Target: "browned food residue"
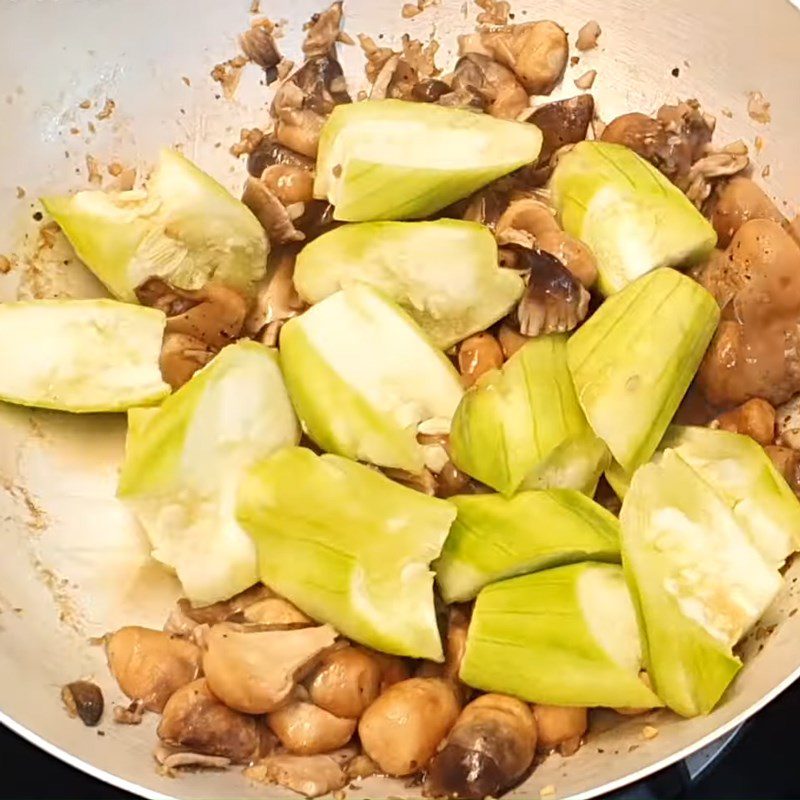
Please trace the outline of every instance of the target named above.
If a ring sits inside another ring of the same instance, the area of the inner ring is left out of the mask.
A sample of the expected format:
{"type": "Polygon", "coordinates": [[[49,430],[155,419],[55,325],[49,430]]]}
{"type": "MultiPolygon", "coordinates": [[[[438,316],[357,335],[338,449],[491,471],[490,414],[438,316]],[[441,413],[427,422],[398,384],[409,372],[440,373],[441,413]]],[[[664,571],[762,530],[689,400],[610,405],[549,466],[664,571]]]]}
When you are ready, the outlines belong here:
{"type": "Polygon", "coordinates": [[[96,119],[101,121],[107,119],[112,116],[116,108],[116,102],[110,98],[106,98],[103,108],[95,115],[96,119]]]}
{"type": "Polygon", "coordinates": [[[749,92],[747,106],[748,114],[753,120],[762,124],[767,124],[771,122],[771,116],[770,111],[771,103],[767,101],[763,94],[759,91],[749,92]]]}

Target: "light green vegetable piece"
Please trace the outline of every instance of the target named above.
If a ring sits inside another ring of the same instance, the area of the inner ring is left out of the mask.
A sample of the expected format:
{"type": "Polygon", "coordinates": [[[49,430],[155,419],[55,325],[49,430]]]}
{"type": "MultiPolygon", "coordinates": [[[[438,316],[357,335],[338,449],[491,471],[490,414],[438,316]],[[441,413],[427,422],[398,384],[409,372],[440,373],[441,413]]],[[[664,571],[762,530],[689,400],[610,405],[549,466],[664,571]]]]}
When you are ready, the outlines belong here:
{"type": "Polygon", "coordinates": [[[252,585],[258,578],[255,545],[240,527],[235,518],[235,494],[244,469],[282,447],[297,444],[301,432],[281,376],[276,352],[250,340],[228,346],[156,410],[132,409],[129,415],[129,429],[118,494],[136,514],[150,539],[154,558],[174,569],[189,600],[200,605],[224,600],[252,585]]]}
{"type": "Polygon", "coordinates": [[[475,332],[485,330],[509,312],[523,292],[524,283],[518,271],[498,267],[498,253],[495,238],[486,226],[461,220],[441,219],[429,222],[373,222],[342,226],[322,235],[304,247],[296,261],[294,282],[300,296],[310,303],[316,303],[340,289],[361,281],[378,289],[405,309],[437,347],[444,350],[475,332]]]}
{"type": "Polygon", "coordinates": [[[750,437],[724,431],[700,427],[671,426],[660,446],[661,449],[672,448],[712,487],[732,511],[736,520],[768,562],[777,568],[781,567],[790,554],[800,549],[800,503],[763,448],[750,437]]]}
{"type": "Polygon", "coordinates": [[[433,346],[405,312],[374,289],[360,283],[337,292],[286,323],[281,332],[281,362],[291,398],[308,435],[325,451],[380,465],[418,472],[424,467],[424,451],[417,441],[417,425],[432,419],[446,432],[463,392],[459,376],[447,358],[433,346]]]}
{"type": "Polygon", "coordinates": [[[714,229],[685,195],[658,170],[627,147],[605,142],[585,141],[577,144],[559,160],[550,182],[552,198],[565,231],[583,241],[594,254],[598,265],[598,287],[606,296],[617,292],[642,275],[658,267],[685,266],[699,261],[713,249],[717,239],[714,229]]]}
{"type": "Polygon", "coordinates": [[[568,361],[578,399],[594,432],[606,443],[616,461],[629,473],[650,459],[664,434],[693,378],[716,328],[720,312],[712,295],[690,278],[667,268],[651,272],[607,300],[568,341],[568,361]]]}
{"type": "Polygon", "coordinates": [[[240,487],[237,508],[238,518],[257,543],[261,580],[316,620],[330,623],[343,635],[372,648],[397,655],[440,661],[444,658],[434,610],[432,561],[438,556],[456,512],[451,504],[397,484],[373,469],[334,455],[318,456],[304,448],[286,448],[251,468],[240,487]]]}
{"type": "Polygon", "coordinates": [[[464,396],[454,416],[450,440],[452,459],[459,469],[506,495],[512,494],[525,482],[527,488],[560,488],[593,489],[606,461],[607,451],[598,443],[579,405],[567,366],[567,337],[561,333],[536,338],[527,343],[505,363],[501,370],[493,370],[483,376],[464,396]]]}
{"type": "Polygon", "coordinates": [[[85,300],[70,299],[0,303],[0,335],[4,344],[0,357],[0,400],[17,404],[79,413],[123,411],[130,407],[158,402],[169,393],[170,387],[162,379],[158,360],[167,317],[156,309],[137,307],[107,299],[85,300]]]}
{"type": "Polygon", "coordinates": [[[578,561],[601,561],[620,562],[618,521],[612,514],[576,490],[522,491],[509,500],[498,494],[454,496],[450,498],[458,513],[440,557],[434,565],[442,597],[448,603],[470,600],[488,583],[578,561]]]}
{"type": "Polygon", "coordinates": [[[482,690],[513,695],[530,702],[565,706],[654,707],[664,705],[638,677],[641,666],[641,647],[634,608],[620,566],[587,562],[552,569],[492,584],[482,590],[475,604],[460,671],[460,679],[468,685],[482,690]]]}
{"type": "Polygon", "coordinates": [[[347,221],[392,220],[423,218],[465,197],[494,180],[536,160],[541,148],[542,133],[532,124],[497,119],[487,115],[429,104],[387,99],[336,106],[323,128],[319,145],[314,196],[333,203],[335,219],[347,221]]]}
{"type": "Polygon", "coordinates": [[[153,275],[160,277],[181,289],[198,290],[212,279],[249,294],[253,292],[255,283],[265,274],[268,245],[263,228],[249,209],[212,178],[175,150],[163,149],[157,166],[148,180],[146,189],[116,192],[82,191],[70,196],[47,197],[42,199],[44,207],[62,229],[79,257],[116,298],[136,303],[135,289],[153,275]]]}
{"type": "Polygon", "coordinates": [[[667,450],[653,463],[641,467],[634,475],[620,515],[623,564],[639,610],[645,646],[645,665],[656,692],[672,710],[686,717],[711,712],[742,664],[732,653],[732,647],[765,611],[781,587],[780,573],[762,557],[721,497],[673,450],[667,450]]]}

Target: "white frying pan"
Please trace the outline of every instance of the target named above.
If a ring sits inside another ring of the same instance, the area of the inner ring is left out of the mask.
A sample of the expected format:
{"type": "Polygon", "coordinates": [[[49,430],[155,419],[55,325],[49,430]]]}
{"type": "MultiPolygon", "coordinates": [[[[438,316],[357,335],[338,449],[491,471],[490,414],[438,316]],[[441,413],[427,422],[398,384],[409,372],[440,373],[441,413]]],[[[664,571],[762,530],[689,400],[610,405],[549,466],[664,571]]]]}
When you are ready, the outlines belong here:
{"type": "MultiPolygon", "coordinates": [[[[249,785],[239,773],[198,773],[171,780],[156,774],[151,754],[156,739],[152,714],[139,728],[103,723],[104,737],[67,716],[59,700],[60,686],[79,677],[93,677],[102,685],[108,705],[121,697],[108,676],[101,648],[90,646],[89,638],[126,623],[160,626],[178,587],[148,556],[146,546],[127,513],[114,499],[117,468],[123,450],[123,416],[79,417],[3,406],[0,417],[0,719],[53,754],[101,778],[147,797],[193,798],[284,797],[287,791],[249,785]]],[[[182,143],[188,155],[238,192],[245,169],[226,152],[241,128],[265,123],[267,90],[258,84],[258,69],[247,70],[233,102],[215,98],[220,88],[208,77],[213,65],[236,54],[236,35],[248,26],[248,0],[5,0],[0,6],[0,253],[30,251],[37,195],[86,186],[85,156],[147,164],[161,145],[182,143]],[[94,119],[108,97],[117,104],[109,119],[94,119]],[[80,108],[87,98],[96,107],[80,108]]],[[[763,151],[753,152],[757,174],[768,164],[767,191],[796,210],[800,189],[797,131],[800,127],[800,13],[785,0],[572,0],[527,2],[513,3],[517,21],[551,17],[574,35],[582,24],[595,17],[603,29],[599,49],[583,55],[579,66],[569,69],[557,97],[577,93],[572,81],[591,67],[599,71],[593,91],[605,121],[626,110],[654,111],[662,102],[693,96],[718,117],[717,141],[763,137],[763,151]],[[771,102],[772,124],[764,127],[747,117],[747,93],[756,89],[771,102]]],[[[745,648],[746,666],[714,714],[683,722],[664,712],[648,718],[634,718],[605,732],[596,731],[573,758],[550,757],[512,797],[537,797],[541,788],[552,784],[560,798],[593,796],[642,777],[695,751],[760,709],[800,673],[800,601],[796,590],[800,561],[788,570],[785,589],[763,624],[777,626],[769,637],[751,640],[745,648]],[[649,722],[660,734],[647,741],[640,731],[649,722]]],[[[439,63],[452,62],[455,35],[472,28],[475,7],[466,19],[461,0],[444,0],[410,21],[400,18],[401,0],[346,0],[348,32],[384,33],[384,43],[394,43],[405,30],[422,39],[433,33],[442,42],[439,63]]],[[[97,293],[97,284],[63,252],[47,250],[31,256],[29,269],[0,276],[0,296],[97,293]]],[[[288,22],[281,50],[297,58],[302,23],[324,4],[315,0],[261,0],[265,14],[288,22]]],[[[372,778],[349,797],[408,796],[411,791],[401,784],[372,778]]],[[[354,90],[362,79],[363,59],[357,47],[342,47],[342,58],[354,90]]]]}

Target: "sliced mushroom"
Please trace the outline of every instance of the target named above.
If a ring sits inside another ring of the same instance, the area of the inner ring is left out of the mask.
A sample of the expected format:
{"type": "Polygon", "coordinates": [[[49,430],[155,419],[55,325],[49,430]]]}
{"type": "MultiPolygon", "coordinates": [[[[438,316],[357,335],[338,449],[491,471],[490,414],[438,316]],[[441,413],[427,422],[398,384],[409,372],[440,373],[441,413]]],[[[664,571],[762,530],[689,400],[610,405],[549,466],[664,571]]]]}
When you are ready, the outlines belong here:
{"type": "Polygon", "coordinates": [[[176,770],[185,768],[194,769],[227,769],[231,764],[231,759],[220,756],[213,756],[177,749],[160,743],[153,752],[156,760],[163,768],[168,777],[176,770]]]}
{"type": "Polygon", "coordinates": [[[418,472],[412,472],[398,468],[384,467],[381,471],[392,480],[417,491],[429,496],[435,496],[437,488],[436,478],[428,468],[424,468],[418,472]]]}
{"type": "Polygon", "coordinates": [[[230,623],[220,623],[209,630],[206,639],[206,648],[203,658],[203,667],[210,689],[225,703],[232,708],[245,713],[258,714],[273,712],[289,697],[297,681],[312,668],[318,656],[335,642],[336,636],[334,629],[327,625],[291,630],[262,630],[255,626],[247,626],[230,623]]]}
{"type": "Polygon", "coordinates": [[[461,663],[466,647],[466,642],[470,619],[469,611],[467,606],[457,604],[448,607],[448,618],[445,648],[444,677],[454,681],[458,680],[461,663]]]}
{"type": "Polygon", "coordinates": [[[304,234],[296,228],[289,212],[275,193],[269,189],[263,181],[250,177],[246,181],[241,201],[253,212],[266,232],[271,244],[278,245],[305,239],[304,234]]]}
{"type": "Polygon", "coordinates": [[[390,686],[364,713],[357,728],[365,751],[387,775],[404,776],[425,768],[458,716],[459,704],[454,687],[450,682],[437,678],[412,678],[390,686]]]}
{"type": "Polygon", "coordinates": [[[437,475],[437,483],[436,496],[442,498],[447,498],[465,492],[470,483],[470,479],[468,475],[458,469],[452,461],[448,460],[437,475]]]}
{"type": "Polygon", "coordinates": [[[553,21],[540,21],[508,26],[479,34],[481,43],[497,61],[511,69],[528,92],[537,95],[545,95],[551,92],[562,76],[568,59],[568,41],[565,31],[553,21]]]}
{"type": "Polygon", "coordinates": [[[356,719],[339,717],[319,707],[313,703],[302,700],[297,700],[288,703],[268,715],[267,719],[269,727],[288,751],[300,755],[313,755],[330,752],[347,744],[354,734],[357,723],[356,719]]]}
{"type": "Polygon", "coordinates": [[[340,0],[330,5],[325,11],[313,15],[306,28],[306,35],[302,45],[303,52],[307,57],[323,55],[330,53],[339,38],[343,16],[342,8],[343,4],[340,0]]]}
{"type": "Polygon", "coordinates": [[[62,700],[70,716],[77,717],[87,726],[94,726],[98,724],[102,716],[104,708],[104,699],[100,689],[94,682],[82,680],[69,683],[62,688],[61,693],[62,700]]]}
{"type": "Polygon", "coordinates": [[[344,647],[324,655],[319,665],[309,679],[308,686],[311,700],[322,709],[341,718],[358,719],[364,711],[379,695],[383,675],[379,661],[368,651],[357,647],[344,647]]]}
{"type": "Polygon", "coordinates": [[[735,143],[719,151],[709,153],[693,163],[685,179],[679,182],[686,195],[699,209],[710,195],[713,187],[714,180],[735,175],[746,169],[749,165],[749,159],[746,146],[742,143],[735,143]]]}
{"type": "Polygon", "coordinates": [[[512,200],[497,221],[495,230],[499,245],[516,244],[532,249],[539,237],[551,232],[559,233],[561,232],[552,209],[536,197],[524,196],[512,200]]]}
{"type": "Polygon", "coordinates": [[[147,710],[161,712],[171,695],[180,688],[195,680],[200,673],[201,663],[201,651],[195,644],[164,632],[140,627],[131,626],[119,629],[107,639],[106,648],[110,670],[124,694],[133,700],[141,700],[147,710]]]}
{"type": "Polygon", "coordinates": [[[425,788],[428,795],[482,800],[487,797],[498,797],[515,784],[532,764],[535,753],[537,734],[533,715],[529,707],[519,699],[497,694],[486,694],[479,697],[464,708],[448,736],[444,747],[433,759],[430,764],[425,788]]]}
{"type": "Polygon", "coordinates": [[[255,302],[245,323],[245,330],[251,335],[257,335],[266,327],[273,326],[269,329],[275,333],[274,341],[264,343],[273,344],[277,343],[277,331],[283,322],[299,314],[305,307],[294,286],[293,279],[294,266],[298,250],[297,246],[290,245],[274,249],[268,258],[267,271],[257,290],[255,302]]]}
{"type": "Polygon", "coordinates": [[[566,332],[572,330],[585,318],[588,311],[589,293],[575,276],[553,255],[540,250],[529,251],[522,248],[516,248],[530,272],[525,292],[518,306],[516,315],[521,335],[530,337],[556,332],[566,332]]]}
{"type": "Polygon", "coordinates": [[[195,753],[226,758],[235,763],[248,763],[262,753],[264,735],[260,721],[255,718],[238,712],[228,707],[209,690],[206,680],[201,678],[184,686],[173,694],[165,706],[158,728],[158,735],[161,740],[171,746],[183,748],[195,753]]]}
{"type": "Polygon", "coordinates": [[[474,93],[486,100],[486,111],[493,116],[506,119],[516,119],[528,106],[528,95],[511,70],[489,57],[478,53],[466,53],[456,64],[451,83],[453,91],[468,94],[474,93]]]}
{"type": "Polygon", "coordinates": [[[266,168],[261,176],[261,180],[274,195],[286,206],[296,203],[305,203],[313,201],[313,174],[302,167],[276,164],[266,168]]]}
{"type": "Polygon", "coordinates": [[[245,771],[246,776],[252,780],[279,785],[310,798],[326,795],[341,789],[347,784],[347,778],[340,764],[330,755],[301,756],[288,754],[275,754],[267,757],[245,771]]]}

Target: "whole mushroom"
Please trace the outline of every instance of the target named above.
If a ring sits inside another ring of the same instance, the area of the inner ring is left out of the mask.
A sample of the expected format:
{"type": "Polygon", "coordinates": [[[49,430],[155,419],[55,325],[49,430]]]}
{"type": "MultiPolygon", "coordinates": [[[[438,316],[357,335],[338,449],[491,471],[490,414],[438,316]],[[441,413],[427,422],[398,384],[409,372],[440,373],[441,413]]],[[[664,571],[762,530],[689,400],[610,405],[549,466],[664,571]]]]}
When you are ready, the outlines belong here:
{"type": "Polygon", "coordinates": [[[106,649],[110,670],[124,694],[133,700],[141,700],[146,709],[160,713],[171,696],[179,689],[197,678],[201,669],[201,651],[195,644],[162,631],[134,626],[122,627],[107,638],[106,649]]]}
{"type": "Polygon", "coordinates": [[[486,100],[486,111],[493,116],[506,119],[516,119],[528,106],[529,100],[528,95],[511,70],[489,57],[479,53],[467,53],[457,61],[452,78],[452,88],[454,92],[469,96],[475,94],[486,100]]]}
{"type": "Polygon", "coordinates": [[[533,714],[525,703],[515,698],[498,694],[486,694],[477,698],[464,708],[448,736],[443,748],[431,761],[425,786],[426,794],[437,797],[443,796],[479,800],[488,797],[498,797],[516,783],[531,765],[536,751],[537,729],[533,714]]]}
{"type": "Polygon", "coordinates": [[[336,716],[312,703],[304,700],[295,700],[270,713],[267,718],[268,725],[289,752],[301,755],[314,755],[329,752],[345,745],[352,737],[357,725],[356,720],[336,716]]]}
{"type": "Polygon", "coordinates": [[[308,687],[311,700],[319,707],[339,717],[358,719],[369,705],[378,697],[382,678],[381,664],[368,651],[357,647],[345,647],[325,654],[322,658],[319,665],[309,678],[308,687]]]}
{"type": "Polygon", "coordinates": [[[410,775],[426,766],[458,717],[459,705],[455,690],[451,682],[437,678],[412,678],[395,684],[382,693],[364,713],[359,723],[358,732],[365,751],[379,766],[382,771],[391,776],[410,775]]]}
{"type": "Polygon", "coordinates": [[[698,383],[709,402],[718,407],[729,408],[759,396],[776,407],[800,390],[800,246],[777,222],[767,219],[750,219],[739,228],[724,254],[711,259],[698,276],[698,280],[714,295],[722,309],[722,319],[698,373],[698,383]]]}
{"type": "Polygon", "coordinates": [[[229,708],[212,694],[205,679],[201,678],[186,685],[174,693],[166,704],[158,728],[158,736],[165,743],[197,753],[227,758],[236,763],[247,763],[258,757],[268,744],[269,739],[259,720],[229,708]]]}

